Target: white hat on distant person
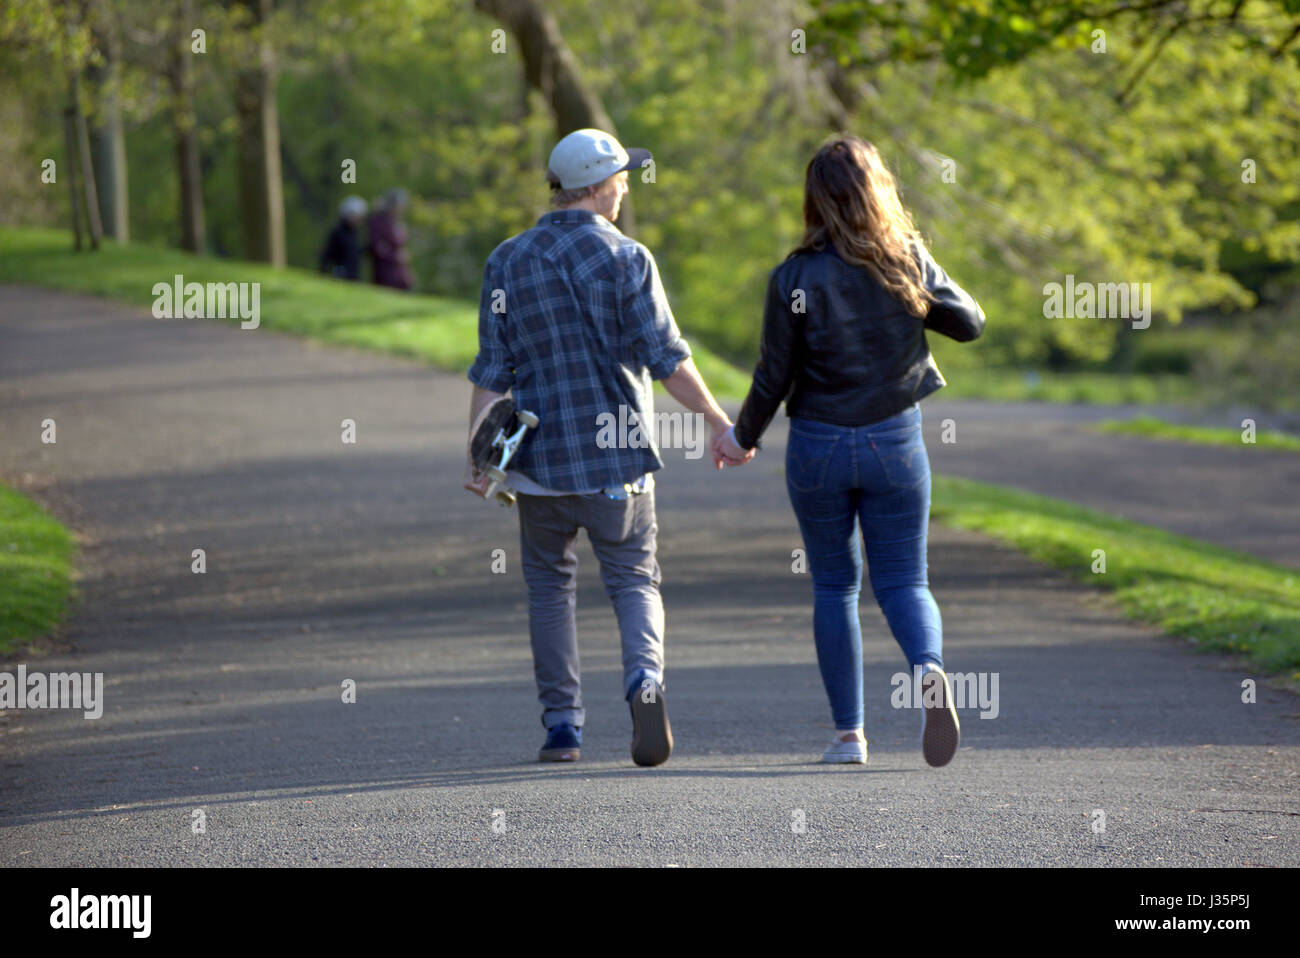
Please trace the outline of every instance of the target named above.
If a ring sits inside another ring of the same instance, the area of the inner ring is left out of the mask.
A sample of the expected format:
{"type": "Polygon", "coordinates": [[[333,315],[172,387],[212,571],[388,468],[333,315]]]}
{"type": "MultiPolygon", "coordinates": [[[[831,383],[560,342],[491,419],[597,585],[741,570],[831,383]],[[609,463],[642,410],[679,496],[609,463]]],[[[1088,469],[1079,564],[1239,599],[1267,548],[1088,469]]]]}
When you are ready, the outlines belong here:
{"type": "Polygon", "coordinates": [[[340,216],[346,218],[364,216],[367,211],[368,206],[366,202],[363,198],[354,195],[346,197],[340,204],[339,209],[340,216]]]}
{"type": "Polygon", "coordinates": [[[650,151],[643,149],[626,150],[613,135],[594,129],[582,129],[573,132],[561,139],[550,155],[548,167],[564,189],[577,189],[598,183],[621,171],[642,168],[651,158],[650,151]]]}

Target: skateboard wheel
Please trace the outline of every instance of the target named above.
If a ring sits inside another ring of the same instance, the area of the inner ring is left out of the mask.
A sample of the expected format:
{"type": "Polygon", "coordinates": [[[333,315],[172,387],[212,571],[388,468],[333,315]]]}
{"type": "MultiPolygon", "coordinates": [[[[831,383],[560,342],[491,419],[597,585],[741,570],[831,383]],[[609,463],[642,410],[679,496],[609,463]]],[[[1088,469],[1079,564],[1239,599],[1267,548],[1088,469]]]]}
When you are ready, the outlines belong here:
{"type": "Polygon", "coordinates": [[[511,492],[505,490],[496,492],[496,497],[501,506],[506,507],[510,507],[514,505],[516,500],[515,495],[511,492]]]}
{"type": "Polygon", "coordinates": [[[504,471],[497,466],[493,465],[487,469],[487,476],[494,482],[504,482],[506,479],[506,475],[504,471]]]}
{"type": "Polygon", "coordinates": [[[539,423],[539,417],[533,412],[525,410],[517,410],[517,419],[525,426],[529,428],[536,428],[539,423]]]}

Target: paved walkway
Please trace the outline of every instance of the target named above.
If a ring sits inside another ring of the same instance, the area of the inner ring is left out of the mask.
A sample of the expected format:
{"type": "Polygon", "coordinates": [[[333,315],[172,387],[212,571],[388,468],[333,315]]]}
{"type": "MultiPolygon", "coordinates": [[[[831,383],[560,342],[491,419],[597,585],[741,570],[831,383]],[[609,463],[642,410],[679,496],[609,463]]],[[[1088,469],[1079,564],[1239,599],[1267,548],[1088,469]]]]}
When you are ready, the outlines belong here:
{"type": "MultiPolygon", "coordinates": [[[[963,711],[964,747],[948,769],[929,770],[919,754],[917,713],[889,708],[889,677],[904,665],[873,604],[864,605],[871,763],[865,770],[815,764],[831,730],[810,637],[810,581],[789,569],[798,536],[779,473],[785,426],[779,419],[763,460],[722,475],[672,452],[658,488],[670,655],[669,702],[679,748],[668,765],[651,771],[631,766],[613,618],[584,545],[579,620],[589,713],[581,764],[542,767],[514,516],[459,491],[466,382],[413,363],[199,321],[165,321],[96,299],[0,287],[0,475],[25,487],[83,533],[81,599],[62,649],[28,667],[105,673],[107,706],[96,722],[64,711],[10,711],[0,716],[0,865],[474,864],[1297,865],[1300,711],[1294,696],[1261,685],[1257,705],[1240,703],[1241,669],[1122,618],[1105,597],[972,533],[934,528],[930,575],[945,618],[949,670],[999,674],[998,718],[963,711]],[[39,422],[56,418],[59,443],[42,446],[39,422]],[[190,573],[192,549],[206,549],[207,574],[190,573]],[[357,421],[357,444],[340,442],[342,419],[357,421]],[[357,704],[341,703],[341,682],[357,682],[357,704]],[[507,573],[491,574],[493,549],[506,551],[507,573]],[[1097,808],[1105,812],[1105,833],[1091,831],[1097,808]],[[202,808],[207,832],[190,829],[202,808]]],[[[1176,506],[1182,447],[1107,438],[1103,445],[1141,453],[1130,471],[1073,461],[1092,442],[1003,408],[927,403],[927,433],[938,468],[1106,504],[1107,473],[1113,510],[1141,518],[1187,514],[1187,531],[1213,532],[1198,505],[1176,506]],[[959,421],[958,445],[941,448],[936,434],[944,414],[959,421]],[[1168,490],[1164,498],[1118,485],[1121,475],[1168,490]]]]}

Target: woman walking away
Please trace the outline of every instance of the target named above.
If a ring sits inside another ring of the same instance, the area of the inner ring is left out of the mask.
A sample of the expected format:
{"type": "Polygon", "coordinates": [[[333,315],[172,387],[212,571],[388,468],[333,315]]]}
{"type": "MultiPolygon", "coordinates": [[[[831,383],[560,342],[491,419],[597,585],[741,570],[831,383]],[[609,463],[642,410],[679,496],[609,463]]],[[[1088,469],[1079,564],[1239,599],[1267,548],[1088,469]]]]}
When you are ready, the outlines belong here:
{"type": "Polygon", "coordinates": [[[733,429],[719,438],[714,451],[733,466],[748,461],[784,398],[790,423],[786,460],[787,489],[805,544],[814,591],[814,634],[818,661],[836,730],[823,761],[865,764],[862,649],[858,605],[863,560],[858,526],[865,541],[871,587],[893,634],[921,686],[923,756],[932,767],[946,765],[958,749],[960,729],[943,663],[941,615],[928,584],[926,551],[931,482],[918,402],[946,384],[928,350],[925,329],[965,342],[979,337],[986,321],[980,306],[933,261],[899,198],[895,180],[870,142],[843,136],[822,146],[807,167],[804,206],[805,232],[801,244],[771,273],[767,293],[760,356],[746,401],[733,429]]]}
{"type": "Polygon", "coordinates": [[[409,203],[409,196],[405,190],[394,189],[388,191],[382,198],[368,222],[369,248],[375,284],[403,290],[411,290],[415,284],[409,263],[410,255],[407,247],[408,230],[403,217],[409,203]]]}

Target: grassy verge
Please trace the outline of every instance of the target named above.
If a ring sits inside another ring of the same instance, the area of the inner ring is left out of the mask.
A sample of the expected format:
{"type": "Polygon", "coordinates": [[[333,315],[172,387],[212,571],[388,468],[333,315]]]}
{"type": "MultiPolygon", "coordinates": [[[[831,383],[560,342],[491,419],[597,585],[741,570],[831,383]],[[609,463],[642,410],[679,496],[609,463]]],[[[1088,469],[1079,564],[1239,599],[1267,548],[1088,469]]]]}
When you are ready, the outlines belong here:
{"type": "MultiPolygon", "coordinates": [[[[413,357],[448,370],[462,372],[470,366],[477,351],[477,304],[449,298],[392,291],[369,284],[342,282],[312,271],[294,268],[274,269],[262,264],[197,256],[177,250],[138,244],[120,245],[107,241],[97,254],[71,252],[69,235],[64,231],[29,228],[0,228],[0,283],[22,283],[102,296],[147,308],[154,302],[153,286],[181,273],[187,282],[259,282],[261,327],[325,342],[413,357]]],[[[744,397],[749,377],[692,340],[695,361],[711,388],[724,397],[744,397]]]]}
{"type": "MultiPolygon", "coordinates": [[[[1105,420],[1090,427],[1100,432],[1211,445],[1230,446],[1244,445],[1241,430],[1229,428],[1210,428],[1173,424],[1149,416],[1128,420],[1105,420]]],[[[1256,431],[1255,445],[1266,448],[1293,450],[1300,450],[1300,437],[1278,432],[1256,431]]]]}
{"type": "MultiPolygon", "coordinates": [[[[318,340],[413,357],[454,372],[467,369],[477,350],[477,304],[465,301],[421,294],[402,294],[369,285],[336,281],[307,270],[291,268],[276,270],[261,264],[191,255],[177,250],[137,244],[121,246],[108,242],[98,254],[74,254],[65,231],[31,228],[0,228],[0,282],[23,283],[103,296],[144,307],[153,304],[152,285],[180,273],[190,282],[261,282],[261,320],[265,327],[318,340]]],[[[1125,375],[1095,372],[1054,373],[950,364],[939,357],[950,384],[938,395],[945,399],[1027,400],[1105,404],[1187,402],[1197,397],[1190,376],[1145,374],[1125,375]]],[[[751,365],[739,369],[690,337],[696,363],[713,392],[721,398],[738,402],[747,394],[751,365]]]]}
{"type": "Polygon", "coordinates": [[[1300,573],[1247,555],[1056,500],[1007,488],[951,477],[935,477],[932,516],[943,523],[984,533],[1021,549],[1034,558],[1073,572],[1080,580],[1112,590],[1127,614],[1158,626],[1169,634],[1188,638],[1197,648],[1235,653],[1260,670],[1300,681],[1300,573]],[[1092,573],[1095,549],[1105,550],[1105,573],[1092,573]]]}
{"type": "Polygon", "coordinates": [[[64,617],[72,592],[71,577],[74,543],[70,532],[31,500],[8,488],[0,485],[0,653],[12,652],[23,642],[47,636],[64,617]]]}
{"type": "Polygon", "coordinates": [[[1195,382],[1190,376],[1171,374],[1124,374],[1101,372],[1038,372],[1016,368],[948,366],[940,360],[940,367],[949,385],[935,396],[940,399],[984,399],[998,401],[1033,401],[1106,405],[1129,404],[1190,404],[1200,399],[1195,382]]]}

